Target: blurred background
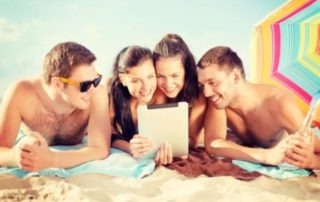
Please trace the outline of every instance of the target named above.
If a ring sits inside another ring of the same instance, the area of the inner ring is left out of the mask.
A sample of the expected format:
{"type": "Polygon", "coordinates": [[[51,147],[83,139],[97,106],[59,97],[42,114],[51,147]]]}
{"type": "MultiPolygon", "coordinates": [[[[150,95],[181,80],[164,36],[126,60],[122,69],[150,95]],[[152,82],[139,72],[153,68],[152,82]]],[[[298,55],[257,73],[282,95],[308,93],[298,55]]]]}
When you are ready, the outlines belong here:
{"type": "Polygon", "coordinates": [[[55,1],[43,0],[2,0],[0,4],[0,98],[11,82],[18,79],[41,75],[44,56],[55,44],[66,41],[74,41],[84,45],[97,55],[96,68],[106,77],[110,76],[113,62],[117,53],[127,45],[140,45],[152,49],[159,40],[167,33],[177,33],[185,40],[197,60],[209,49],[218,45],[229,46],[239,54],[243,61],[249,81],[251,76],[250,70],[251,66],[251,39],[254,26],[279,6],[286,2],[285,0],[230,0],[226,1],[210,0],[163,0],[159,1],[149,0],[70,0],[66,1],[60,0],[55,1]]]}

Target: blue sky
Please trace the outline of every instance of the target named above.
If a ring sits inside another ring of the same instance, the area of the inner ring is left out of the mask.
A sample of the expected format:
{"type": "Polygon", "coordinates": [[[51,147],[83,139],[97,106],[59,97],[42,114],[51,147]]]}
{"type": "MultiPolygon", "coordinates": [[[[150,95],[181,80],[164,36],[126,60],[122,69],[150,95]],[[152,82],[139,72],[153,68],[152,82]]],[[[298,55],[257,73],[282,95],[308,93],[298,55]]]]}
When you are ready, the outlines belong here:
{"type": "Polygon", "coordinates": [[[251,39],[254,26],[274,10],[286,2],[285,0],[191,0],[97,0],[58,0],[54,1],[44,0],[2,0],[0,6],[0,97],[11,81],[24,78],[40,75],[42,71],[42,63],[45,55],[55,44],[65,41],[75,41],[84,45],[96,54],[97,58],[96,67],[105,77],[109,77],[115,56],[124,47],[130,45],[140,45],[153,49],[154,45],[167,33],[176,33],[183,37],[198,61],[204,52],[213,47],[219,45],[229,46],[237,52],[243,60],[246,71],[250,80],[251,50],[251,39]]]}

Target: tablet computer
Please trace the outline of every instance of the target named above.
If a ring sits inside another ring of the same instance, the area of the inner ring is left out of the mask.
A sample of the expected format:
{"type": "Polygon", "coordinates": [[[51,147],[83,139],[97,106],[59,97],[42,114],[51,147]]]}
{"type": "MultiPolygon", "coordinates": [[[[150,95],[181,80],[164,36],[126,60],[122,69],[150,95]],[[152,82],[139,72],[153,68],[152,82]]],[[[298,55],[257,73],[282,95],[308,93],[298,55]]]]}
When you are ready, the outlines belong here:
{"type": "Polygon", "coordinates": [[[185,102],[174,103],[153,105],[143,105],[139,106],[137,110],[138,116],[138,128],[139,134],[147,137],[156,144],[155,151],[153,151],[153,157],[160,146],[162,144],[166,142],[172,146],[173,157],[176,157],[188,155],[188,104],[185,102]]]}

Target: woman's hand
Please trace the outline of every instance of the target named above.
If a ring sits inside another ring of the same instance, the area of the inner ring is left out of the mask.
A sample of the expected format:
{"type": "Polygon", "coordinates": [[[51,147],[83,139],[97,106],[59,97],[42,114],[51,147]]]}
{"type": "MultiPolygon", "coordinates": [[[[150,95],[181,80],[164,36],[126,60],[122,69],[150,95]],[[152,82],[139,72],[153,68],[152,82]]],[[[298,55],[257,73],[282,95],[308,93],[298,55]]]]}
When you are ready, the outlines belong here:
{"type": "Polygon", "coordinates": [[[147,138],[141,135],[137,134],[133,136],[133,137],[130,141],[130,151],[133,157],[138,158],[142,156],[146,153],[153,149],[153,143],[147,138]]]}
{"type": "Polygon", "coordinates": [[[156,153],[155,161],[157,165],[166,165],[172,163],[173,157],[172,153],[172,149],[171,145],[167,143],[163,143],[158,150],[157,155],[156,153]]]}

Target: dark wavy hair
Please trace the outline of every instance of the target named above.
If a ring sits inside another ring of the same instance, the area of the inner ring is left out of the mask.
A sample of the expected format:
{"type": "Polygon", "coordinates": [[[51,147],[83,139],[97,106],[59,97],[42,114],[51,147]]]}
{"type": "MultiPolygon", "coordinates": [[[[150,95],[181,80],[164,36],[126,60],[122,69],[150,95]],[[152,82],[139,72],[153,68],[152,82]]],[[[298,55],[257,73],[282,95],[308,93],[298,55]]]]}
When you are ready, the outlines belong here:
{"type": "Polygon", "coordinates": [[[114,63],[113,69],[113,73],[110,92],[114,110],[115,116],[113,120],[112,125],[117,134],[121,134],[124,139],[128,141],[132,138],[135,133],[137,133],[137,128],[134,123],[132,116],[130,105],[130,101],[131,95],[128,90],[126,86],[123,86],[119,78],[119,73],[128,73],[129,69],[138,65],[148,59],[152,59],[152,53],[150,49],[137,46],[130,46],[121,50],[117,56],[114,63]]]}
{"type": "Polygon", "coordinates": [[[160,42],[157,43],[153,52],[153,56],[154,64],[155,65],[157,61],[161,58],[165,58],[172,57],[179,55],[182,57],[182,61],[185,71],[185,83],[182,90],[179,93],[177,97],[177,102],[181,101],[185,101],[189,103],[189,104],[193,104],[197,99],[199,95],[198,81],[197,74],[197,68],[195,60],[193,55],[184,41],[179,35],[175,34],[167,34],[162,38],[160,42]]]}

